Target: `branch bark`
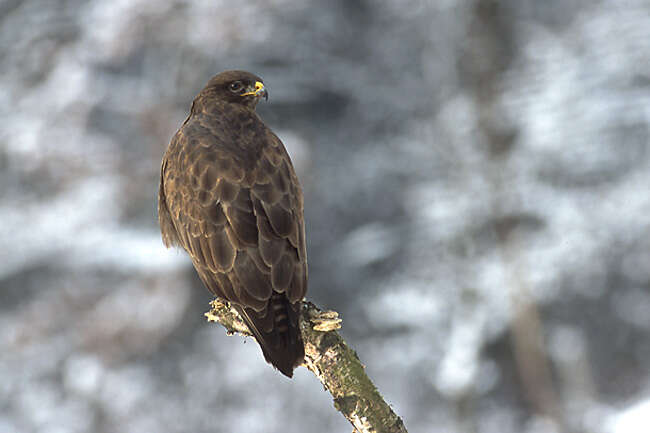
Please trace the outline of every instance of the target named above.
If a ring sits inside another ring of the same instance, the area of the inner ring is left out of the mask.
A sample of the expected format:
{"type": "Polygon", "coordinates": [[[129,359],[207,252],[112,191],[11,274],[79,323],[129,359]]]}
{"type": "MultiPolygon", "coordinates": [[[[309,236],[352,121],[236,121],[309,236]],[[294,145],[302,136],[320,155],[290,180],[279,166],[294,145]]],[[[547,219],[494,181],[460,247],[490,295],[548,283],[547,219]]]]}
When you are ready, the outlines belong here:
{"type": "MultiPolygon", "coordinates": [[[[314,374],[333,397],[334,407],[343,414],[359,433],[407,433],[404,423],[387,404],[365,372],[365,368],[356,354],[334,329],[341,327],[337,312],[324,312],[311,303],[304,301],[301,315],[300,326],[305,347],[305,366],[314,374]]],[[[246,325],[229,305],[219,300],[211,301],[212,310],[205,314],[209,321],[221,322],[229,334],[237,333],[248,336],[252,336],[246,325]]]]}

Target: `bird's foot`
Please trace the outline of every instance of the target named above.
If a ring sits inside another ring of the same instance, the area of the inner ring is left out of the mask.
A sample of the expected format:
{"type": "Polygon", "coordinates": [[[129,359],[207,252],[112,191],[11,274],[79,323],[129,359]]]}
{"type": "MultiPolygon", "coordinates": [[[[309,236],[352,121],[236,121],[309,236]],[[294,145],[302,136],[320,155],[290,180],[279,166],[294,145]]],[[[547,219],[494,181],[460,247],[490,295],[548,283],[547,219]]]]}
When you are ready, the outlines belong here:
{"type": "Polygon", "coordinates": [[[341,327],[342,318],[340,320],[338,313],[335,311],[320,311],[318,312],[313,312],[310,317],[310,321],[313,325],[313,329],[317,331],[323,332],[327,332],[342,328],[341,327]]]}
{"type": "Polygon", "coordinates": [[[217,298],[215,298],[210,302],[211,310],[204,314],[208,322],[219,322],[225,327],[228,335],[239,333],[246,336],[252,335],[252,333],[239,314],[227,301],[217,298]]]}

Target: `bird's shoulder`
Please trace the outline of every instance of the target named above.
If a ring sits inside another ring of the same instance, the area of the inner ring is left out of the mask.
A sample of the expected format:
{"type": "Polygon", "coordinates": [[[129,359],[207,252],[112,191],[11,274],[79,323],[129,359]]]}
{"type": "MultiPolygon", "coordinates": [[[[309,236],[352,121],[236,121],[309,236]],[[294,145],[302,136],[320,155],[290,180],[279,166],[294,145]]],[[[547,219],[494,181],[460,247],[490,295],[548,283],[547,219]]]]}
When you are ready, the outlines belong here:
{"type": "MultiPolygon", "coordinates": [[[[238,140],[227,135],[236,125],[225,126],[223,117],[208,113],[195,113],[189,117],[172,139],[164,160],[161,174],[170,209],[176,217],[188,212],[189,207],[196,207],[197,211],[213,208],[216,203],[229,203],[236,197],[248,201],[249,197],[259,200],[273,216],[272,220],[283,235],[295,238],[300,230],[292,230],[293,220],[302,214],[303,204],[302,191],[289,156],[281,141],[254,113],[246,119],[250,124],[253,135],[238,134],[238,140]]],[[[238,207],[240,212],[253,212],[252,203],[243,203],[238,207]]]]}
{"type": "Polygon", "coordinates": [[[277,147],[279,140],[255,113],[249,113],[238,110],[229,113],[203,112],[192,114],[174,136],[170,144],[168,153],[176,157],[176,163],[186,169],[197,164],[207,164],[216,163],[220,160],[228,160],[245,171],[253,170],[261,158],[267,157],[277,147]]]}

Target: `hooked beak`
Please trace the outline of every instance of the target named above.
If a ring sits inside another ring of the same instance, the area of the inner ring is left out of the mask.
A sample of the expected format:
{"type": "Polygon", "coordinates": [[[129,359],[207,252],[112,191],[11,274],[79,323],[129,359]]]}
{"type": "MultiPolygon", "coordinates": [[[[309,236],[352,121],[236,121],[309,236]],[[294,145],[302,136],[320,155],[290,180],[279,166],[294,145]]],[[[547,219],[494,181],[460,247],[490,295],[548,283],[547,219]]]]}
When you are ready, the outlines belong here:
{"type": "Polygon", "coordinates": [[[254,89],[250,88],[248,89],[249,91],[245,93],[241,94],[241,96],[253,95],[259,98],[264,97],[268,102],[268,92],[261,81],[256,81],[254,89]]]}

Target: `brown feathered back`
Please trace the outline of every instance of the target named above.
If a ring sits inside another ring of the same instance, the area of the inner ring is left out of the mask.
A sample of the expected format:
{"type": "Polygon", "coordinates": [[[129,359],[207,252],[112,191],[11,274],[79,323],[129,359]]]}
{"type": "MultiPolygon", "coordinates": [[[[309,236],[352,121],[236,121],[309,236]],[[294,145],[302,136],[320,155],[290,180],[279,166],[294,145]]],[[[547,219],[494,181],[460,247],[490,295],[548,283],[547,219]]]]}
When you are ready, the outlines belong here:
{"type": "Polygon", "coordinates": [[[232,83],[243,83],[241,94],[254,87],[259,77],[240,71],[228,71],[213,78],[193,102],[191,114],[172,139],[162,162],[158,212],[163,241],[167,246],[180,245],[187,251],[201,280],[215,295],[232,303],[250,328],[261,347],[266,360],[291,378],[294,367],[302,363],[304,352],[298,322],[301,303],[307,289],[307,271],[302,192],[290,159],[280,140],[265,125],[253,110],[260,95],[237,96],[232,83]]]}

